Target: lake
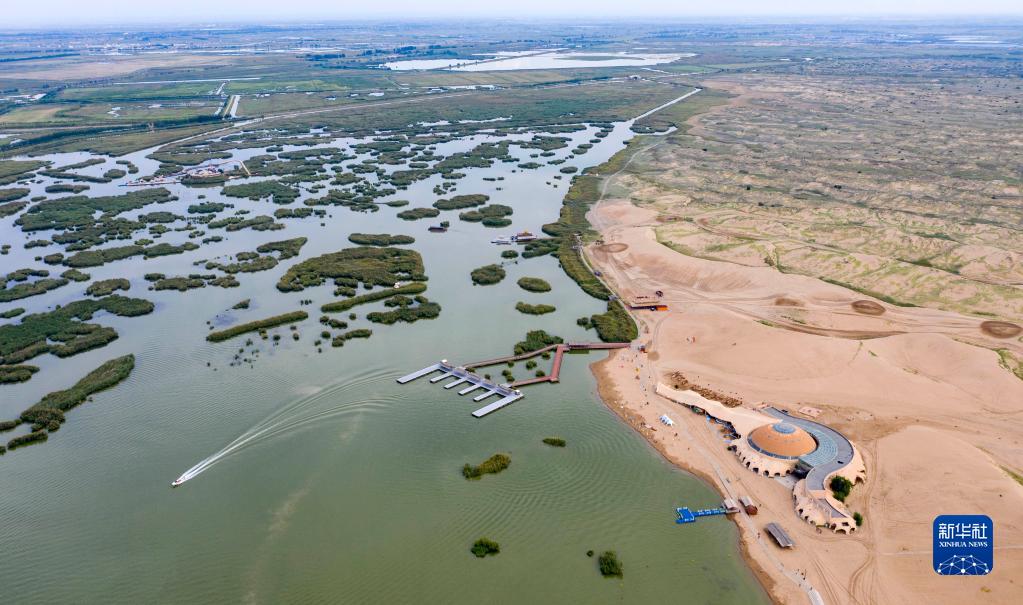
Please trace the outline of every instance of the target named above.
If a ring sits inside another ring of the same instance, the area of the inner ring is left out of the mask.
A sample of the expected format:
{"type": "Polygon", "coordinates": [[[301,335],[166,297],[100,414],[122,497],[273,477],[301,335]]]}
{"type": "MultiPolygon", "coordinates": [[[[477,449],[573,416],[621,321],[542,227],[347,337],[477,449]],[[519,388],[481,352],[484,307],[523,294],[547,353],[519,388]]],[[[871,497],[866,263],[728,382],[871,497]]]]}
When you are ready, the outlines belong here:
{"type": "MultiPolygon", "coordinates": [[[[40,372],[27,383],[0,387],[0,418],[9,419],[50,390],[67,387],[106,359],[134,352],[137,366],[128,380],[68,413],[68,423],[48,441],[0,457],[0,542],[5,546],[0,581],[8,601],[22,603],[358,602],[379,603],[665,602],[685,596],[686,603],[764,603],[768,600],[739,556],[736,527],[721,516],[678,527],[673,507],[714,507],[720,497],[699,480],[671,466],[599,401],[588,366],[604,354],[566,355],[560,383],[525,387],[526,398],[480,420],[469,413],[481,406],[425,379],[401,386],[394,379],[443,358],[462,362],[508,354],[527,330],[540,328],[569,340],[597,340],[575,320],[604,310],[604,303],[585,295],[550,256],[506,263],[507,276],[499,285],[472,286],[469,271],[502,258],[489,240],[556,220],[570,176],[556,181],[559,165],[526,171],[498,161],[493,167],[465,169],[456,193],[484,193],[514,209],[513,226],[499,230],[457,220],[457,210],[423,221],[400,221],[391,207],[369,214],[328,206],[328,217],[288,220],[282,232],[221,232],[225,239],[179,256],[124,260],[85,270],[96,279],[127,277],[131,295],[155,301],[156,312],[136,319],[97,315],[95,322],[117,328],[121,337],[107,346],[64,359],[37,357],[40,372]],[[429,275],[427,296],[444,307],[438,319],[386,326],[366,322],[366,311],[384,309],[381,303],[357,307],[352,328],[371,327],[374,336],[316,353],[318,306],[335,298],[330,285],[283,295],[273,285],[294,258],[269,271],[239,275],[240,288],[149,292],[143,274],[205,272],[193,262],[253,249],[258,243],[308,236],[301,259],[347,247],[350,232],[411,234],[429,275]],[[204,340],[209,326],[256,319],[298,309],[310,311],[294,342],[285,327],[271,331],[285,336],[277,346],[252,335],[260,352],[253,364],[229,366],[246,337],[215,344],[204,340]],[[181,472],[259,426],[269,428],[176,490],[168,486],[181,472]],[[461,465],[481,462],[498,451],[512,456],[510,469],[472,482],[461,477],[461,465]],[[586,551],[616,550],[625,568],[624,580],[604,580],[586,551]],[[470,544],[483,535],[500,543],[501,554],[480,561],[469,553],[470,544]],[[527,293],[514,283],[521,276],[542,277],[554,287],[546,294],[527,293]],[[556,305],[556,313],[527,317],[513,307],[517,301],[556,305]],[[427,233],[428,223],[451,220],[448,233],[427,233]],[[563,436],[568,447],[549,448],[541,438],[563,436]],[[253,300],[248,311],[228,311],[245,297],[253,300]]],[[[129,218],[158,209],[181,213],[201,195],[264,215],[278,208],[269,202],[221,197],[218,188],[170,187],[181,200],[123,214],[129,218]]],[[[1,239],[14,245],[4,267],[42,267],[33,258],[57,247],[24,250],[19,243],[53,233],[23,234],[10,217],[0,220],[1,239]]],[[[34,312],[84,297],[85,284],[73,283],[42,295],[0,305],[0,312],[21,305],[34,312]]],[[[609,137],[564,165],[589,166],[606,161],[633,134],[619,123],[609,137]]],[[[437,175],[389,198],[412,200],[410,207],[430,206],[437,175]]],[[[436,145],[445,156],[496,138],[484,134],[436,145]]],[[[148,175],[158,167],[146,150],[126,156],[148,175]]],[[[589,126],[555,154],[560,159],[598,130],[589,126]]],[[[115,183],[91,185],[90,196],[124,193],[115,183]]],[[[48,157],[60,166],[89,158],[88,153],[48,157]]],[[[187,234],[171,231],[157,241],[180,244],[187,234]]],[[[233,160],[264,153],[263,149],[234,150],[233,160]]],[[[112,160],[81,172],[98,175],[114,165],[112,160]]],[[[324,144],[350,148],[353,139],[325,139],[324,144]]],[[[511,153],[526,162],[529,150],[511,147],[511,153]]],[[[31,185],[34,196],[53,180],[31,185]]],[[[512,372],[527,377],[521,363],[512,372]]]]}

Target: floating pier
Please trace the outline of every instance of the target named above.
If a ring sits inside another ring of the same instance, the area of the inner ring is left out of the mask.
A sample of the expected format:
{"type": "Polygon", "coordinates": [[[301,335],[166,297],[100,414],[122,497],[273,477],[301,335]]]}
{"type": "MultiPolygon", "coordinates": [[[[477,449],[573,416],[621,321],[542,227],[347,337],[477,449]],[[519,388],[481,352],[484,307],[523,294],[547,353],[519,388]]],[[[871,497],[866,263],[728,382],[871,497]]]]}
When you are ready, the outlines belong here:
{"type": "Polygon", "coordinates": [[[473,412],[473,416],[479,418],[504,407],[523,397],[522,393],[508,385],[494,383],[462,367],[449,364],[446,360],[442,361],[397,379],[398,384],[404,384],[437,372],[442,373],[431,378],[430,383],[436,383],[449,378],[455,379],[443,386],[446,390],[465,383],[471,383],[457,393],[461,395],[465,395],[482,388],[484,392],[474,397],[473,401],[478,403],[495,395],[499,395],[500,399],[473,412]]]}
{"type": "Polygon", "coordinates": [[[483,388],[483,392],[475,395],[472,400],[478,403],[496,395],[499,399],[473,412],[474,417],[480,418],[504,407],[524,397],[518,387],[543,382],[558,382],[565,352],[576,350],[604,350],[629,347],[630,343],[566,343],[547,346],[538,350],[518,355],[485,360],[460,366],[456,366],[444,360],[396,379],[399,384],[406,384],[420,378],[439,372],[439,374],[430,378],[430,382],[435,384],[448,379],[453,379],[442,386],[446,389],[450,389],[469,383],[457,392],[462,397],[483,388]],[[498,384],[476,374],[472,369],[532,358],[553,350],[555,354],[550,375],[518,381],[508,384],[498,384]]]}
{"type": "Polygon", "coordinates": [[[720,515],[725,515],[729,512],[726,508],[700,509],[692,511],[687,507],[676,508],[677,518],[676,523],[679,524],[693,523],[700,517],[720,515]]]}

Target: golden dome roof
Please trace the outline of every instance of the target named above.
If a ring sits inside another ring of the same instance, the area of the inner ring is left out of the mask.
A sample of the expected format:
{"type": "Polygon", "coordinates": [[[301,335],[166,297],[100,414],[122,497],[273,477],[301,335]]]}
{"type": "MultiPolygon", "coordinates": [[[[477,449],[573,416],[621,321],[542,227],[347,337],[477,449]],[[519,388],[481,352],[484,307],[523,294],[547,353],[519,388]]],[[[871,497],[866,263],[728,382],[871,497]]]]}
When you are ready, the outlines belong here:
{"type": "Polygon", "coordinates": [[[778,422],[774,424],[761,426],[753,430],[748,437],[749,444],[756,450],[767,455],[779,458],[797,458],[817,450],[817,442],[808,432],[801,428],[786,422],[778,422]]]}

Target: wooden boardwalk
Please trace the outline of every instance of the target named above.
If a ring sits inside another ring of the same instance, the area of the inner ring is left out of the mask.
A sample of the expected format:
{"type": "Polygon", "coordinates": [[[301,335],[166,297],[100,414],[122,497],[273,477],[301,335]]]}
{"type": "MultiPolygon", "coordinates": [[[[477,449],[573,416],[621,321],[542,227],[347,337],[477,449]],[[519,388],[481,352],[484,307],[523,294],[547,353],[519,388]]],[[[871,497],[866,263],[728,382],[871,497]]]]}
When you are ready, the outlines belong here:
{"type": "Polygon", "coordinates": [[[554,383],[559,382],[561,369],[564,355],[567,351],[578,350],[601,350],[623,348],[630,346],[630,343],[569,343],[554,345],[555,355],[550,375],[532,378],[510,383],[510,387],[517,388],[523,386],[545,382],[550,382],[554,383]]]}

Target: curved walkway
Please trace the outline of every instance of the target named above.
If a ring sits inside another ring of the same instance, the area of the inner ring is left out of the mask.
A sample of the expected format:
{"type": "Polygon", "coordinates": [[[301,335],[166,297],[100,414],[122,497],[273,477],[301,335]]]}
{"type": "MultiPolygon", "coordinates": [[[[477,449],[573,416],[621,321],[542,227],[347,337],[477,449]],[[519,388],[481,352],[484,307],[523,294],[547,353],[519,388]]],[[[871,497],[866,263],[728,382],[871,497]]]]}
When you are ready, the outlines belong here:
{"type": "Polygon", "coordinates": [[[812,490],[825,490],[825,481],[827,477],[846,466],[852,461],[854,453],[852,444],[842,434],[827,426],[813,421],[795,417],[790,415],[784,411],[773,407],[768,407],[764,411],[773,416],[804,429],[818,441],[818,448],[813,452],[799,459],[811,468],[806,478],[808,488],[812,490]]]}

